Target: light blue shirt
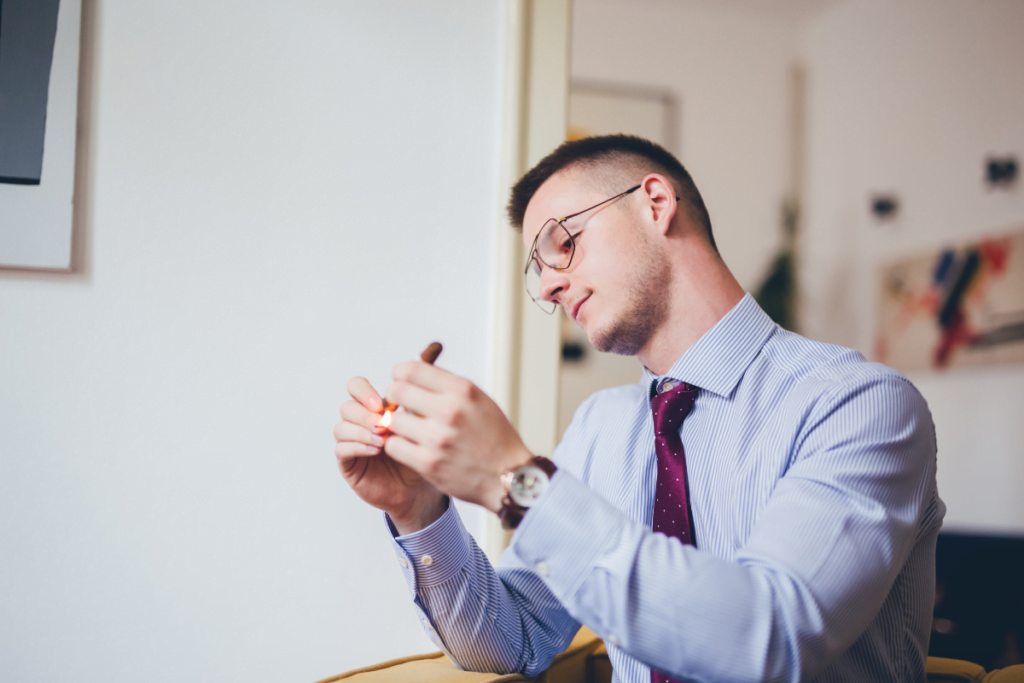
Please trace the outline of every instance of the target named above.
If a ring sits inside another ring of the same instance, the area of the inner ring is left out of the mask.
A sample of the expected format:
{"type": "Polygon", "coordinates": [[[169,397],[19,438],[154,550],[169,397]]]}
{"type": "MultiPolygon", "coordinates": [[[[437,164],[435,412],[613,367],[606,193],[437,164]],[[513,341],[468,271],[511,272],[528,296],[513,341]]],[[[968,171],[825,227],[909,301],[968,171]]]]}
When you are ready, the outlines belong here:
{"type": "Polygon", "coordinates": [[[419,616],[432,640],[464,669],[538,674],[570,641],[582,622],[605,640],[617,682],[650,683],[650,665],[679,679],[703,681],[924,681],[933,602],[935,541],[945,509],[935,490],[935,432],[925,401],[905,377],[848,349],[811,341],[777,327],[748,294],[659,379],[646,371],[640,383],[598,392],[581,405],[553,458],[559,468],[548,489],[526,515],[495,570],[466,531],[453,505],[432,526],[394,541],[419,616]],[[702,388],[680,431],[686,455],[696,548],[651,531],[657,471],[649,393],[668,377],[702,388]]]}

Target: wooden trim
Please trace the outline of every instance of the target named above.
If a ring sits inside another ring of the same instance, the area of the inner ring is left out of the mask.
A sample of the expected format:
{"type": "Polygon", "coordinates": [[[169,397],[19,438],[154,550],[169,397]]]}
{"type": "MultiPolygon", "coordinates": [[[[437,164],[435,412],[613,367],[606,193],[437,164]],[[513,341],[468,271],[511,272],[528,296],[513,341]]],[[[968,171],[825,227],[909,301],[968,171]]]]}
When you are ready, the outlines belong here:
{"type": "MultiPolygon", "coordinates": [[[[525,256],[520,234],[509,227],[504,208],[508,190],[526,170],[566,139],[567,127],[569,66],[571,27],[571,0],[506,0],[506,34],[500,172],[500,198],[493,287],[491,394],[518,430],[529,448],[538,454],[550,456],[557,442],[560,352],[560,313],[548,317],[523,295],[522,268],[525,256]]],[[[485,553],[495,562],[510,538],[495,518],[488,518],[485,553]]]]}

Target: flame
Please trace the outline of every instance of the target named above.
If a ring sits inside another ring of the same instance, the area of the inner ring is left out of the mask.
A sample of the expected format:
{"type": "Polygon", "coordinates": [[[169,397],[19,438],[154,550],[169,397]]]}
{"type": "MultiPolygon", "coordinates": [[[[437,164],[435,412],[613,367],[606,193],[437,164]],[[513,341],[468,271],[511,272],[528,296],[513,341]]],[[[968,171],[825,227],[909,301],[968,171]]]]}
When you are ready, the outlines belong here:
{"type": "Polygon", "coordinates": [[[386,410],[379,422],[379,427],[386,429],[390,427],[392,419],[392,412],[386,410]]]}

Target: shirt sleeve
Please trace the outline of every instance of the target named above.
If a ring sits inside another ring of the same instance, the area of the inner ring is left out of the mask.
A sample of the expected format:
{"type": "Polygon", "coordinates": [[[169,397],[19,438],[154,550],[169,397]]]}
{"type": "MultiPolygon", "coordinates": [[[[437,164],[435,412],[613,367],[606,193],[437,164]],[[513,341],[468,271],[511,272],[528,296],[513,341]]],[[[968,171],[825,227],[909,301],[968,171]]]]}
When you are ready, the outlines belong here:
{"type": "Polygon", "coordinates": [[[496,570],[465,528],[455,506],[451,503],[442,517],[425,529],[405,536],[398,536],[394,526],[387,520],[394,539],[394,547],[419,618],[428,636],[452,661],[465,670],[523,674],[531,678],[545,670],[556,655],[567,647],[580,626],[568,613],[538,576],[506,550],[496,570]]]}
{"type": "Polygon", "coordinates": [[[686,680],[806,681],[836,659],[857,639],[878,612],[914,546],[924,516],[937,499],[934,487],[934,430],[924,401],[912,386],[900,377],[883,377],[818,400],[804,422],[787,472],[781,477],[745,543],[731,560],[715,557],[645,528],[595,493],[571,473],[559,469],[544,495],[525,517],[509,549],[523,565],[535,568],[550,592],[574,618],[590,627],[610,645],[657,669],[686,680]]]}

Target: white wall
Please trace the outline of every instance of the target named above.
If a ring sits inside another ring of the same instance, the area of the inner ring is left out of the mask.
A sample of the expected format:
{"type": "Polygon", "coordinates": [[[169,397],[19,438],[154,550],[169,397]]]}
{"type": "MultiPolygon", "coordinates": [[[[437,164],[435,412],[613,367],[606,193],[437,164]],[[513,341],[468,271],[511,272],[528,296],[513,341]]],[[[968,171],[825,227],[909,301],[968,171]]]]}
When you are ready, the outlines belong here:
{"type": "Polygon", "coordinates": [[[668,0],[575,0],[572,73],[574,78],[666,89],[674,93],[679,104],[679,158],[691,173],[707,204],[719,250],[743,286],[751,291],[758,286],[781,239],[780,208],[787,187],[789,163],[789,101],[788,80],[791,66],[797,56],[799,23],[790,14],[737,11],[733,3],[668,0]]]}
{"type": "Polygon", "coordinates": [[[436,648],[422,634],[379,515],[356,499],[337,474],[331,433],[348,376],[359,373],[385,384],[393,362],[413,357],[433,338],[447,345],[440,364],[486,385],[488,280],[496,211],[502,11],[499,1],[387,2],[144,3],[104,0],[95,8],[95,69],[87,131],[91,142],[78,239],[77,274],[0,273],[0,680],[135,681],[311,680],[387,658],[436,648]]]}
{"type": "MultiPolygon", "coordinates": [[[[857,348],[870,357],[875,322],[876,268],[883,262],[936,249],[946,243],[1024,226],[1024,189],[1020,183],[1011,191],[987,192],[982,181],[982,162],[989,153],[1024,154],[1024,4],[1016,0],[991,0],[981,3],[952,0],[849,0],[817,16],[805,29],[804,54],[808,69],[807,216],[802,247],[803,319],[808,336],[857,348]],[[895,191],[901,199],[901,215],[892,227],[879,228],[867,210],[871,191],[895,191]]],[[[946,527],[1024,533],[1024,367],[1004,366],[989,369],[917,374],[911,378],[927,398],[935,419],[939,449],[939,488],[949,508],[946,527]]]]}

